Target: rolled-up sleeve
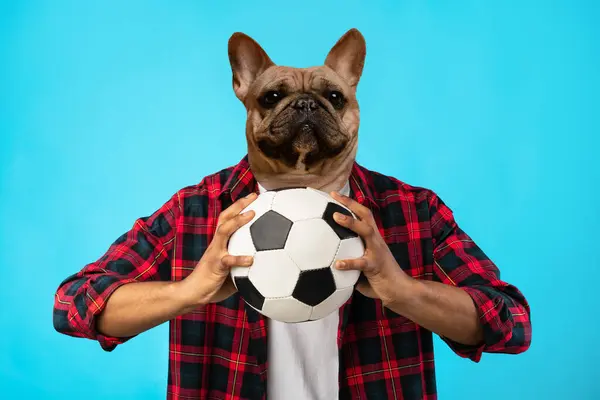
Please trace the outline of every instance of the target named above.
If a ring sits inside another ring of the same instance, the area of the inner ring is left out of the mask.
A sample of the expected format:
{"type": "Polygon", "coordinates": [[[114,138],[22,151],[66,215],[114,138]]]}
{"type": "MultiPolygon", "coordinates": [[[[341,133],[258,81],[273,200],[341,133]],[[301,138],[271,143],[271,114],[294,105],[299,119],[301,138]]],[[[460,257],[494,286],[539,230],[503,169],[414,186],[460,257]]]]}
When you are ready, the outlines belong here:
{"type": "Polygon", "coordinates": [[[471,297],[477,309],[478,315],[483,328],[484,339],[482,344],[474,346],[464,345],[443,337],[442,338],[456,354],[476,362],[480,360],[483,352],[519,354],[529,348],[531,341],[530,307],[523,294],[514,286],[501,280],[499,269],[464,231],[457,225],[452,212],[437,195],[431,193],[429,200],[430,216],[434,250],[434,280],[461,288],[471,297]]]}
{"type": "Polygon", "coordinates": [[[137,219],[131,229],[119,237],[98,260],[87,265],[78,272],[65,279],[59,286],[55,294],[53,317],[54,328],[59,332],[71,336],[97,340],[105,351],[111,351],[118,345],[130,339],[106,336],[98,332],[96,325],[97,316],[103,311],[110,296],[121,286],[132,282],[170,280],[170,251],[174,240],[176,219],[178,212],[178,196],[176,195],[150,216],[137,219]]]}

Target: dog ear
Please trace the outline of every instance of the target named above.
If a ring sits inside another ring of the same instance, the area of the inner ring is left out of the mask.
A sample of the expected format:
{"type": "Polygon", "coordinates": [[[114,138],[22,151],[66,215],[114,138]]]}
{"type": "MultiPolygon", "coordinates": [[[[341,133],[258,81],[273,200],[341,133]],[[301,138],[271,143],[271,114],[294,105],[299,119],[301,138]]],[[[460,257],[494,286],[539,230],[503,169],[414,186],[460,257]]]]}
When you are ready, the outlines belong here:
{"type": "Polygon", "coordinates": [[[228,44],[228,53],[233,75],[233,88],[236,95],[239,99],[243,101],[248,92],[250,85],[268,68],[274,64],[259,44],[246,34],[236,32],[230,38],[228,44]]]}
{"type": "Polygon", "coordinates": [[[366,43],[362,34],[356,29],[351,29],[342,36],[329,52],[324,64],[332,69],[352,87],[356,87],[362,74],[366,55],[366,43]]]}

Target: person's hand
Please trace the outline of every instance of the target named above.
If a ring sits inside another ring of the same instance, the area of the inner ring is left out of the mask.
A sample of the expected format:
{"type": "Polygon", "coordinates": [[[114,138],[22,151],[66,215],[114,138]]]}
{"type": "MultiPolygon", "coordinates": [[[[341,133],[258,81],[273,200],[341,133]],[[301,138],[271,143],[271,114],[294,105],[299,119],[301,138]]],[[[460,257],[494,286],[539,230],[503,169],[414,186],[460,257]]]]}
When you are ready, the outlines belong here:
{"type": "Polygon", "coordinates": [[[235,267],[248,267],[252,265],[253,257],[249,256],[234,256],[229,254],[227,248],[229,239],[233,233],[252,219],[255,211],[250,210],[244,213],[240,212],[258,197],[255,192],[246,197],[238,200],[220,214],[213,239],[207,248],[204,254],[190,275],[180,282],[180,287],[187,306],[193,307],[210,303],[218,302],[226,299],[237,291],[230,277],[230,268],[235,267]]]}
{"type": "Polygon", "coordinates": [[[341,260],[336,262],[336,268],[343,270],[360,270],[366,279],[358,282],[356,289],[364,296],[381,299],[385,306],[397,301],[397,297],[403,286],[409,282],[411,278],[399,266],[389,248],[380,234],[378,228],[370,210],[352,199],[335,192],[331,192],[332,197],[353,212],[356,218],[339,213],[334,213],[333,217],[338,224],[351,230],[362,238],[365,244],[365,253],[361,258],[341,260]]]}

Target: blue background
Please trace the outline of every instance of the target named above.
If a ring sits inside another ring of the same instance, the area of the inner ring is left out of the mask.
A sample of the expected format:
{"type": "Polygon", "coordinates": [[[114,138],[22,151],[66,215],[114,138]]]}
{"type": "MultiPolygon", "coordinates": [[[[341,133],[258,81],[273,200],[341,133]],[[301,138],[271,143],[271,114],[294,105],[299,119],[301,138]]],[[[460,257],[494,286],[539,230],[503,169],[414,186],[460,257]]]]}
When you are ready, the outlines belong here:
{"type": "Polygon", "coordinates": [[[131,227],[135,218],[151,213],[181,187],[198,182],[204,176],[239,161],[245,152],[244,109],[232,92],[226,44],[233,31],[244,31],[258,40],[277,63],[295,66],[321,65],[328,50],[347,29],[357,26],[367,39],[368,57],[358,94],[362,111],[359,162],[368,167],[437,192],[453,209],[460,224],[502,268],[504,278],[520,287],[531,303],[534,332],[532,348],[521,356],[485,355],[480,365],[458,358],[436,340],[438,385],[441,399],[591,399],[600,396],[598,363],[599,315],[595,305],[598,271],[598,162],[599,27],[598,1],[479,1],[316,2],[308,1],[279,3],[209,2],[112,1],[94,2],[58,1],[3,2],[0,7],[0,265],[3,281],[0,296],[0,393],[6,399],[161,399],[165,397],[168,347],[166,323],[108,354],[92,341],[74,339],[54,333],[51,316],[54,290],[62,279],[101,255],[116,237],[131,227]]]}

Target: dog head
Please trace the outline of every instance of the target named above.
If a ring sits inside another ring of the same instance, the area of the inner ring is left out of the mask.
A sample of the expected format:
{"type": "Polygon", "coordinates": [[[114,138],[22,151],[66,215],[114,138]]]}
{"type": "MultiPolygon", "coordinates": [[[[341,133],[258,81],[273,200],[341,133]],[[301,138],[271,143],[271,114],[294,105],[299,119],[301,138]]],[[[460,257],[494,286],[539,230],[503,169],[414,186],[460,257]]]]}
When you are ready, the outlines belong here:
{"type": "Polygon", "coordinates": [[[296,68],[276,65],[256,41],[242,33],[234,33],[229,41],[228,50],[233,76],[233,90],[247,109],[246,137],[248,146],[248,158],[253,173],[261,182],[271,186],[328,186],[328,182],[348,178],[356,154],[359,123],[359,107],[356,98],[356,89],[363,70],[366,53],[365,41],[359,30],[353,29],[342,36],[327,55],[324,65],[310,68],[296,68]]]}

